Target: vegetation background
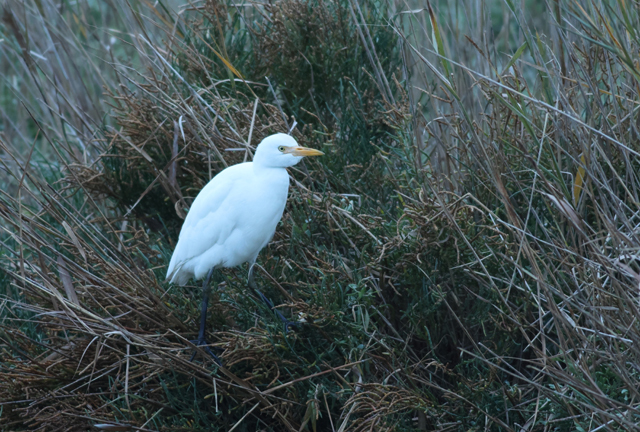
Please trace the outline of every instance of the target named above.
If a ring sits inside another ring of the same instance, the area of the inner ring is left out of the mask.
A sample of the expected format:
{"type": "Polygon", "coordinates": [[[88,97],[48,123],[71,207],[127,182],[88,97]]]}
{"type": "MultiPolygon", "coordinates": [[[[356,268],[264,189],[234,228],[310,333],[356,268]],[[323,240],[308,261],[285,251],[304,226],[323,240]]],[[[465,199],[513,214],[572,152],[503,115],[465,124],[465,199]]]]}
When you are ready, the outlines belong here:
{"type": "Polygon", "coordinates": [[[110,430],[329,431],[627,431],[640,429],[640,235],[640,121],[640,4],[630,0],[478,1],[283,0],[267,2],[108,0],[2,0],[0,36],[0,429],[50,431],[110,430]],[[258,281],[286,315],[305,322],[299,330],[285,335],[277,318],[246,291],[246,268],[228,269],[214,292],[207,332],[225,366],[220,367],[204,354],[190,362],[197,325],[200,288],[170,286],[163,278],[183,218],[199,189],[224,166],[250,159],[256,144],[267,134],[290,131],[302,144],[321,149],[327,154],[290,170],[294,180],[287,209],[274,239],[259,257],[258,281]]]}

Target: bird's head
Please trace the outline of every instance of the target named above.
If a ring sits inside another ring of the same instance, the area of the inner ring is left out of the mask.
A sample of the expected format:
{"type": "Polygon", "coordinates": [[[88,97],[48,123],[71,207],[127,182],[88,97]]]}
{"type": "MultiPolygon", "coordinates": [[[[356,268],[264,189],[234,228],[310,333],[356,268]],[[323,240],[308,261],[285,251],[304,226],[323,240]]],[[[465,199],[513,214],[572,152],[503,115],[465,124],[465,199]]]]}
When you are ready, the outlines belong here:
{"type": "Polygon", "coordinates": [[[278,133],[267,137],[259,144],[256,150],[254,158],[254,163],[267,167],[280,168],[286,168],[297,164],[304,156],[319,156],[325,153],[314,149],[304,147],[300,147],[294,138],[288,135],[282,133],[278,133]]]}

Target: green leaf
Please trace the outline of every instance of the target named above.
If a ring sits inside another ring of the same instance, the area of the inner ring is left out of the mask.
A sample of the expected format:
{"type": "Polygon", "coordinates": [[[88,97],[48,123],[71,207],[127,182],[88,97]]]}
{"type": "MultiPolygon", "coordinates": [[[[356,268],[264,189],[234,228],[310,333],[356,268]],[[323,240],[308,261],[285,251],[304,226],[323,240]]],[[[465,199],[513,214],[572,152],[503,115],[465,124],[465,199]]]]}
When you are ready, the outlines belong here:
{"type": "Polygon", "coordinates": [[[525,41],[518,49],[507,64],[503,70],[501,74],[502,75],[503,75],[507,72],[510,67],[512,67],[522,54],[524,53],[528,46],[527,42],[525,41]]]}
{"type": "Polygon", "coordinates": [[[446,72],[447,79],[449,79],[450,73],[450,66],[448,60],[446,60],[446,53],[444,49],[444,42],[441,35],[440,30],[435,13],[429,1],[427,4],[428,8],[429,15],[432,26],[432,39],[435,49],[442,58],[440,59],[443,66],[446,72]]]}

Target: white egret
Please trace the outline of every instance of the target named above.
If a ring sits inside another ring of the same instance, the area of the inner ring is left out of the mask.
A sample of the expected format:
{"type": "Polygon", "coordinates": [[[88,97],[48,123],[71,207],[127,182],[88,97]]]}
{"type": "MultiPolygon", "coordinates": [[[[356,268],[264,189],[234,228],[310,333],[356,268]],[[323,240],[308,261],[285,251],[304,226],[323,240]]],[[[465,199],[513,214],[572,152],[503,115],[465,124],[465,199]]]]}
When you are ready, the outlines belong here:
{"type": "Polygon", "coordinates": [[[289,185],[289,175],[286,168],[297,164],[303,157],[324,155],[320,151],[299,146],[293,137],[279,133],[265,138],[257,147],[253,161],[230,166],[219,173],[202,189],[193,202],[183,223],[177,244],[168,267],[167,276],[171,283],[185,285],[191,277],[196,280],[204,278],[200,328],[197,345],[206,345],[205,329],[210,279],[214,270],[218,268],[238,266],[246,262],[250,264],[249,285],[260,297],[285,323],[285,331],[291,323],[280,314],[263,294],[256,290],[253,281],[253,266],[260,251],[273,237],[277,224],[281,220],[286,203],[289,185]]]}

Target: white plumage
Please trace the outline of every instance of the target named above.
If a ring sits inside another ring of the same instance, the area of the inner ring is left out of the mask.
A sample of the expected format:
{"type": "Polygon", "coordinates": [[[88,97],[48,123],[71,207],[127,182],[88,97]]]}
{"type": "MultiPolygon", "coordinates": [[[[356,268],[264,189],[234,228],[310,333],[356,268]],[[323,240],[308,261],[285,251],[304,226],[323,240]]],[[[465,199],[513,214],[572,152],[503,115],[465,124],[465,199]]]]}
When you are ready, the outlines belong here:
{"type": "Polygon", "coordinates": [[[178,243],[173,254],[168,268],[167,277],[173,283],[184,285],[190,278],[201,279],[213,268],[237,266],[246,262],[254,263],[259,252],[270,241],[283,214],[288,193],[289,179],[286,167],[295,165],[305,156],[323,155],[319,151],[298,146],[293,138],[285,134],[275,134],[264,139],[257,147],[253,162],[242,163],[227,168],[214,177],[197,196],[188,213],[181,230],[178,243]]]}

